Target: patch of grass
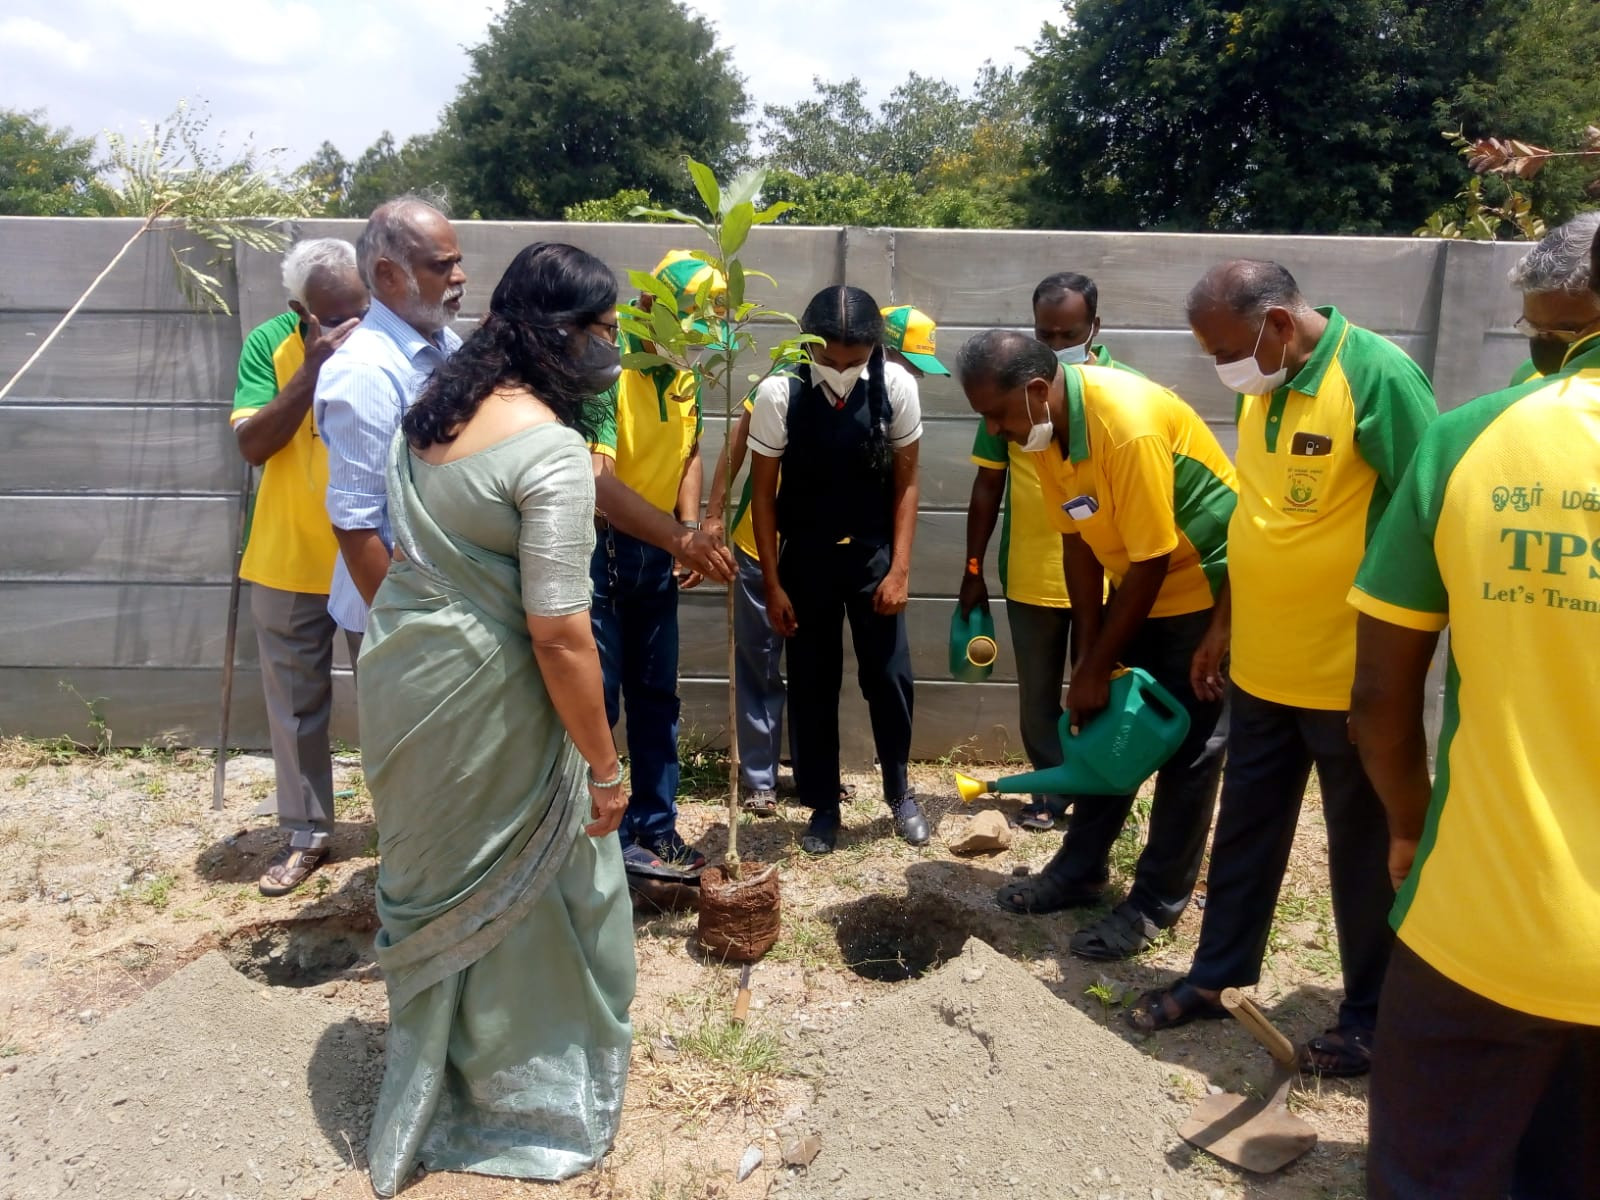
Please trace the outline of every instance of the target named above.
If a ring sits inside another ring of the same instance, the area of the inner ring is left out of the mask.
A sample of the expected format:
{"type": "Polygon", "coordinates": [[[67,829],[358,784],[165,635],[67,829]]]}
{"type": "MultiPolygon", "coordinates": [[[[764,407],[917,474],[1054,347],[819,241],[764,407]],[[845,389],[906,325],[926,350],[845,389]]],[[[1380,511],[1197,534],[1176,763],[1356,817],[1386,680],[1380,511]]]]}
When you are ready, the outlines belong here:
{"type": "Polygon", "coordinates": [[[709,737],[692,733],[686,737],[680,737],[679,748],[680,779],[678,792],[681,799],[726,802],[730,764],[731,760],[728,751],[713,746],[709,737]]]}
{"type": "Polygon", "coordinates": [[[773,1081],[788,1072],[780,1039],[753,1021],[740,1025],[731,1020],[730,974],[708,969],[703,986],[669,997],[666,1005],[671,1016],[663,1025],[643,1028],[636,1040],[635,1069],[644,1081],[652,1106],[676,1114],[681,1124],[689,1124],[720,1110],[747,1113],[764,1111],[774,1100],[773,1081]]]}
{"type": "Polygon", "coordinates": [[[1153,799],[1148,795],[1142,794],[1135,797],[1130,815],[1112,848],[1110,856],[1112,869],[1125,881],[1133,878],[1138,859],[1143,850],[1148,832],[1149,820],[1153,799]]]}
{"type": "Polygon", "coordinates": [[[823,966],[843,966],[843,958],[838,948],[834,928],[824,920],[809,913],[796,913],[792,912],[785,917],[779,939],[769,952],[768,959],[777,962],[794,962],[808,968],[823,966]]]}
{"type": "Polygon", "coordinates": [[[92,836],[99,840],[106,837],[110,829],[110,822],[104,819],[98,819],[93,824],[91,828],[92,836]]]}
{"type": "Polygon", "coordinates": [[[14,1043],[6,1042],[0,1045],[0,1059],[5,1059],[20,1056],[23,1052],[20,1046],[14,1043]]]}
{"type": "Polygon", "coordinates": [[[177,882],[176,876],[168,871],[149,879],[145,884],[140,897],[145,904],[159,911],[164,911],[170,903],[172,890],[177,882]]]}
{"type": "Polygon", "coordinates": [[[159,799],[167,795],[169,790],[166,779],[161,774],[152,774],[143,781],[141,788],[150,799],[159,799]]]}
{"type": "Polygon", "coordinates": [[[11,778],[10,787],[14,790],[21,790],[26,788],[31,781],[32,776],[30,771],[20,771],[11,778]]]}

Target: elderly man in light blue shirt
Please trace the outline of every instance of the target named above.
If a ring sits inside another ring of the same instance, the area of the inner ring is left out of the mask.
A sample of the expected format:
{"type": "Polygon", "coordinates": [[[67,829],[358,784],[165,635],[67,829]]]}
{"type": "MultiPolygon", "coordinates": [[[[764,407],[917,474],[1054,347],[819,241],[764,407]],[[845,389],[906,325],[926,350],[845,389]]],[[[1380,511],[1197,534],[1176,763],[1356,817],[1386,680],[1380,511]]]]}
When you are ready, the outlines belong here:
{"type": "Polygon", "coordinates": [[[359,270],[373,297],[363,321],[321,370],[314,399],[314,425],[327,447],[330,470],[326,504],[339,548],[327,609],[349,639],[352,660],[357,654],[369,607],[387,571],[393,553],[385,477],[389,449],[403,415],[435,369],[462,344],[449,325],[460,309],[466,277],[455,232],[441,212],[417,196],[402,196],[375,209],[357,243],[359,270]]]}

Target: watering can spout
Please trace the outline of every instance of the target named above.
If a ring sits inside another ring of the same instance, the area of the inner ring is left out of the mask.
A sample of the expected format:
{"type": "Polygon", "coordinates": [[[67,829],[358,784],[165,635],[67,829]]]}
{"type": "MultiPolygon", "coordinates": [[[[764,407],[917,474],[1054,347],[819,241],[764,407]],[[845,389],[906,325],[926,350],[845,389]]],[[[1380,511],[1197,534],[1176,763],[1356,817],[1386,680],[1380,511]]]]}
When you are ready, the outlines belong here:
{"type": "Polygon", "coordinates": [[[956,772],[956,786],[963,803],[970,803],[981,795],[997,793],[1026,793],[1080,795],[1130,795],[1171,756],[1188,734],[1190,723],[1188,713],[1171,694],[1142,669],[1134,668],[1121,671],[1112,678],[1108,708],[1073,734],[1070,714],[1064,713],[1057,729],[1064,755],[1061,765],[986,781],[956,772]]]}

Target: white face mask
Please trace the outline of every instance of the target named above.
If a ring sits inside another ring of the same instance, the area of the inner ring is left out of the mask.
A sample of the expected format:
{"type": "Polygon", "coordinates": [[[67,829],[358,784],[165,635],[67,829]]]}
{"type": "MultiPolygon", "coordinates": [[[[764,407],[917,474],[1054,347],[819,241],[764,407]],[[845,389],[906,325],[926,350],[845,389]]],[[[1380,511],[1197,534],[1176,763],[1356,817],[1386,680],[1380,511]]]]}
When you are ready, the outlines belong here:
{"type": "Polygon", "coordinates": [[[842,400],[848,397],[868,365],[863,363],[844,370],[838,370],[813,361],[811,367],[814,381],[826,385],[836,398],[842,400]]]}
{"type": "Polygon", "coordinates": [[[1062,348],[1054,352],[1058,362],[1064,365],[1079,365],[1088,361],[1090,356],[1090,344],[1093,335],[1082,343],[1062,348]]]}
{"type": "MultiPolygon", "coordinates": [[[[1047,449],[1051,443],[1054,436],[1054,425],[1049,419],[1048,407],[1046,408],[1045,419],[1042,423],[1032,423],[1029,433],[1019,447],[1026,453],[1038,453],[1047,449]]],[[[1025,391],[1025,402],[1030,421],[1033,421],[1031,406],[1031,400],[1025,391]]]]}
{"type": "Polygon", "coordinates": [[[1264,395],[1270,393],[1283,384],[1287,376],[1286,362],[1287,346],[1283,347],[1283,356],[1278,369],[1269,375],[1261,372],[1255,356],[1259,350],[1265,327],[1264,320],[1251,355],[1233,362],[1224,364],[1215,364],[1215,371],[1223,386],[1242,395],[1264,395]]]}

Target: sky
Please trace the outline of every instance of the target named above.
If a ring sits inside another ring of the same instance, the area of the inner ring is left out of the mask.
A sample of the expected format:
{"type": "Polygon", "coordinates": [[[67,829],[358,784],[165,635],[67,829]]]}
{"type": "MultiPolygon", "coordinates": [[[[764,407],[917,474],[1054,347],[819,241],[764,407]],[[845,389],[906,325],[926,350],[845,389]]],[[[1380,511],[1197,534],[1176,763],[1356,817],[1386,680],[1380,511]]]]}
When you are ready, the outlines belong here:
{"type": "MultiPolygon", "coordinates": [[[[284,148],[284,166],[299,165],[326,139],[352,159],[387,129],[399,140],[432,130],[467,69],[466,48],[481,41],[504,0],[82,0],[6,0],[0,11],[0,108],[43,109],[49,121],[88,136],[110,128],[132,135],[171,112],[180,98],[207,101],[212,131],[229,143],[284,148]]],[[[1017,0],[993,8],[966,0],[924,0],[915,6],[852,0],[694,0],[691,6],[715,24],[754,102],[753,119],[763,103],[788,104],[809,95],[814,74],[836,81],[859,75],[875,103],[913,70],[968,87],[984,61],[1021,66],[1044,21],[1061,19],[1063,0],[1017,0]]]]}

